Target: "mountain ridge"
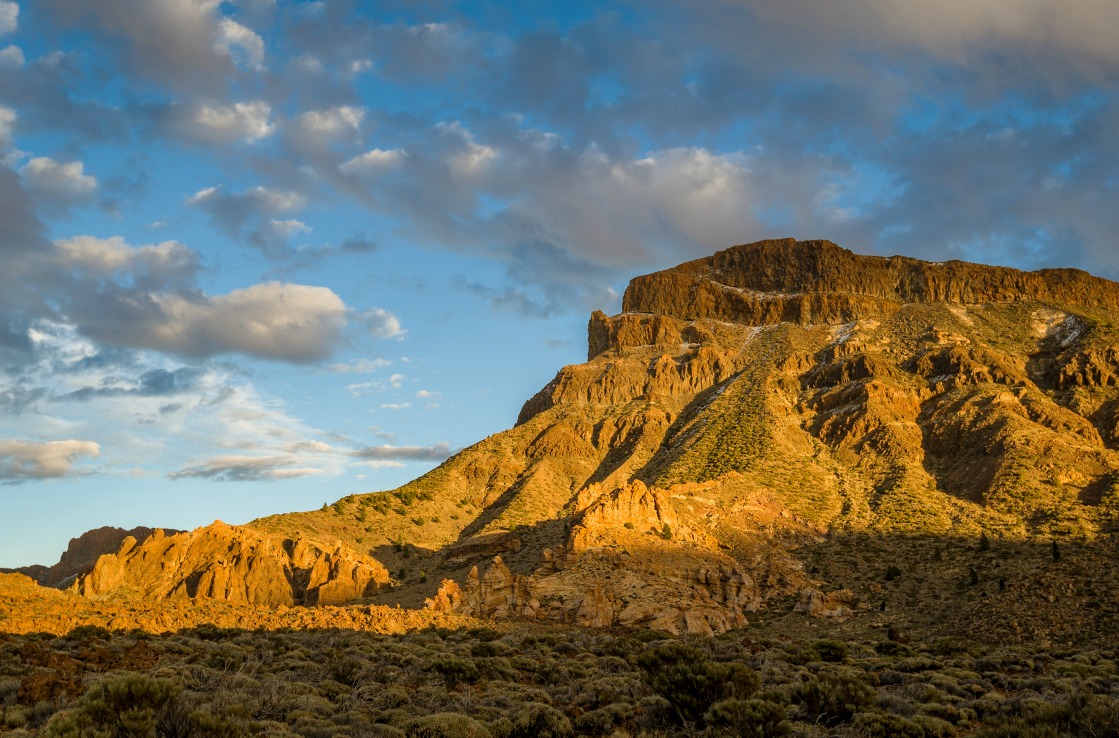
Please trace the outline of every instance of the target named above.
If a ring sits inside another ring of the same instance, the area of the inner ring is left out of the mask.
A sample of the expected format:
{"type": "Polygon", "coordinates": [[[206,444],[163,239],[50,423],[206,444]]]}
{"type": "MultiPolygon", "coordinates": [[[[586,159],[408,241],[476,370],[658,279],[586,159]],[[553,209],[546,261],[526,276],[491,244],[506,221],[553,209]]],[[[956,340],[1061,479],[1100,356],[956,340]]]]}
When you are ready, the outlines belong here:
{"type": "MultiPolygon", "coordinates": [[[[364,602],[451,611],[477,617],[514,617],[598,626],[650,627],[673,632],[716,633],[780,615],[857,621],[871,628],[889,598],[879,572],[904,561],[911,570],[928,570],[894,620],[930,632],[945,628],[925,610],[959,594],[957,572],[980,536],[1033,551],[1056,539],[1085,542],[1085,557],[1114,538],[1119,506],[1119,285],[1076,270],[1023,271],[955,262],[934,265],[907,257],[862,257],[828,242],[785,239],[743,245],[631,281],[618,316],[594,312],[588,323],[588,362],[565,367],[524,406],[513,428],[486,438],[397,490],[348,496],[321,510],[271,516],[253,521],[228,535],[266,539],[287,550],[299,539],[323,554],[348,550],[384,569],[375,588],[342,588],[364,602]],[[835,572],[818,561],[822,550],[853,564],[835,572]]],[[[1025,581],[1045,581],[1044,558],[1031,555],[1002,569],[999,586],[1018,592],[1025,581]]],[[[1055,627],[1060,604],[1044,601],[1025,638],[1055,627]]],[[[994,599],[989,604],[1020,620],[1017,602],[994,599]]],[[[1102,626],[1119,618],[1111,605],[1096,612],[1102,626]]],[[[184,581],[197,574],[212,564],[198,560],[184,570],[184,581]]]]}

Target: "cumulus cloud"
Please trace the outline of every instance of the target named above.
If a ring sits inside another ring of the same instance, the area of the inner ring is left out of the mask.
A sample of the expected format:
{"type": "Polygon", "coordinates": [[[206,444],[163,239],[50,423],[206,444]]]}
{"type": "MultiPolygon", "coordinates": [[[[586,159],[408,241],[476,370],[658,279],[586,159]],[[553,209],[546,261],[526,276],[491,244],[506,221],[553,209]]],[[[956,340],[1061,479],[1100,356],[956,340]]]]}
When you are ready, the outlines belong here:
{"type": "Polygon", "coordinates": [[[172,283],[180,283],[190,280],[197,274],[199,268],[197,252],[178,242],[170,241],[137,247],[130,247],[122,237],[101,238],[85,235],[56,241],[59,265],[66,270],[77,270],[87,275],[103,278],[125,275],[150,289],[172,283]]]}
{"type": "Polygon", "coordinates": [[[42,9],[54,22],[100,33],[128,74],[148,79],[181,90],[199,92],[223,90],[234,69],[234,54],[243,53],[251,61],[257,50],[247,34],[225,25],[226,18],[220,13],[220,0],[104,0],[94,3],[83,0],[41,0],[42,9]]]}
{"type": "Polygon", "coordinates": [[[13,67],[22,67],[25,63],[25,58],[22,50],[19,46],[10,45],[0,50],[0,67],[6,66],[13,67]]]}
{"type": "Polygon", "coordinates": [[[81,457],[96,457],[100,455],[100,446],[97,442],[82,440],[67,440],[43,442],[36,442],[21,440],[0,440],[0,482],[8,483],[65,477],[74,474],[74,466],[81,457]]]}
{"type": "Polygon", "coordinates": [[[406,333],[398,317],[388,310],[381,308],[375,308],[358,314],[357,319],[367,327],[371,335],[377,338],[402,338],[406,333]]]}
{"type": "Polygon", "coordinates": [[[252,481],[275,481],[323,474],[324,470],[318,468],[293,466],[298,463],[297,457],[288,455],[268,456],[229,455],[215,457],[171,473],[167,476],[173,480],[189,478],[207,479],[213,481],[241,482],[252,481]]]}
{"type": "Polygon", "coordinates": [[[361,176],[374,176],[389,171],[403,161],[405,154],[403,150],[399,149],[386,150],[382,149],[372,149],[345,162],[340,167],[343,172],[361,176]]]}
{"type": "Polygon", "coordinates": [[[371,360],[367,359],[361,359],[348,363],[336,363],[326,367],[332,373],[372,373],[378,371],[391,365],[391,361],[381,358],[371,360]]]}
{"type": "Polygon", "coordinates": [[[167,125],[171,131],[190,140],[206,144],[255,143],[272,135],[275,127],[271,120],[272,108],[267,102],[256,100],[225,105],[214,102],[192,103],[173,105],[163,111],[163,115],[168,119],[167,125]]]}
{"type": "Polygon", "coordinates": [[[396,446],[387,444],[379,446],[371,446],[356,450],[350,454],[355,458],[367,460],[386,461],[443,461],[454,453],[448,443],[438,443],[428,446],[396,446]]]}
{"type": "Polygon", "coordinates": [[[364,108],[352,106],[339,106],[333,108],[310,111],[301,114],[295,119],[296,135],[322,142],[354,135],[359,131],[366,114],[364,108]]]}
{"type": "Polygon", "coordinates": [[[98,189],[98,182],[96,177],[85,173],[83,163],[79,161],[69,162],[58,162],[48,157],[35,157],[20,169],[20,173],[28,189],[32,194],[53,205],[63,207],[90,202],[95,196],[98,189]]]}
{"type": "Polygon", "coordinates": [[[297,211],[305,205],[305,198],[298,193],[273,189],[261,186],[240,192],[228,192],[218,186],[201,190],[187,200],[187,204],[199,208],[208,214],[213,224],[235,239],[242,239],[268,257],[276,259],[290,258],[293,254],[288,242],[292,236],[308,230],[305,224],[298,220],[278,218],[279,215],[297,211]]]}
{"type": "Polygon", "coordinates": [[[260,70],[264,68],[264,43],[262,38],[252,30],[228,18],[222,18],[218,23],[216,45],[218,49],[225,52],[239,64],[255,70],[260,70]]]}
{"type": "Polygon", "coordinates": [[[0,106],[0,151],[8,148],[12,145],[13,139],[13,132],[17,117],[16,112],[6,107],[0,106]]]}
{"type": "Polygon", "coordinates": [[[18,4],[9,0],[0,0],[0,34],[13,33],[17,30],[18,26],[19,11],[20,9],[18,4]]]}
{"type": "Polygon", "coordinates": [[[118,290],[105,290],[82,304],[83,313],[70,316],[84,333],[97,340],[116,345],[151,349],[189,356],[200,357],[237,353],[298,363],[313,362],[327,357],[338,342],[347,320],[348,310],[342,299],[329,288],[275,282],[254,285],[219,296],[167,293],[145,295],[141,302],[131,293],[118,290]]]}

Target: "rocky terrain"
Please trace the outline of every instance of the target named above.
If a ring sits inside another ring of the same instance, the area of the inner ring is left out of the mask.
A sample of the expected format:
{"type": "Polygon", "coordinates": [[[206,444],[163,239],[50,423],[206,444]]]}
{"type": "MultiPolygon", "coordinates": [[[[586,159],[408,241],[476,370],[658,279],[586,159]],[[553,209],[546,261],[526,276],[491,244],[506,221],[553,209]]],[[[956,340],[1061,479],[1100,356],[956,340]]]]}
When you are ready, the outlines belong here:
{"type": "Polygon", "coordinates": [[[861,256],[824,241],[779,240],[745,245],[631,281],[619,316],[591,315],[587,363],[566,367],[523,407],[515,427],[464,450],[428,474],[395,491],[351,495],[322,510],[273,516],[239,527],[216,525],[191,533],[128,539],[74,581],[70,591],[91,599],[127,595],[143,601],[207,600],[286,607],[355,601],[491,618],[710,634],[755,625],[794,635],[823,627],[850,634],[891,628],[926,637],[979,632],[996,639],[1066,642],[1097,639],[1119,627],[1119,591],[1112,573],[1119,500],[1119,285],[1073,270],[1022,271],[964,263],[861,256]]]}

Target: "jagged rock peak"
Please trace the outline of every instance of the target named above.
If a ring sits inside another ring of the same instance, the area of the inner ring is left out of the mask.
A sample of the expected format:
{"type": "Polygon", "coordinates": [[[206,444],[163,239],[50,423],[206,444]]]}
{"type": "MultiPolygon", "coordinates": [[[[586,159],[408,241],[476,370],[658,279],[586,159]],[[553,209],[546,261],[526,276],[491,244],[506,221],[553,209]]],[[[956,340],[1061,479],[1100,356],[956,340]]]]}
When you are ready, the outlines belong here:
{"type": "Polygon", "coordinates": [[[811,323],[840,323],[892,313],[899,304],[941,302],[972,304],[1029,300],[1114,309],[1119,308],[1119,285],[1076,269],[1046,269],[1032,272],[956,261],[933,263],[903,256],[881,257],[856,254],[829,241],[782,239],[743,244],[664,271],[633,278],[623,297],[623,312],[668,315],[690,320],[708,318],[761,326],[778,322],[811,323]]]}

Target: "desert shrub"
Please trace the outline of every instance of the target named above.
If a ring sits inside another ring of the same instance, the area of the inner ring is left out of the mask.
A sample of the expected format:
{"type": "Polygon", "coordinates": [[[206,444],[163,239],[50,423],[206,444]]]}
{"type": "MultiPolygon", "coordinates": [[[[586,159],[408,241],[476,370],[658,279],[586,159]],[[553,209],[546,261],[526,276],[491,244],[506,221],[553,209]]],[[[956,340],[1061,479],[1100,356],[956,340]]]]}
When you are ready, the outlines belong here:
{"type": "Polygon", "coordinates": [[[790,728],[785,720],[786,714],[785,708],[781,705],[761,700],[728,699],[714,704],[705,715],[705,723],[719,734],[735,736],[739,738],[775,738],[786,734],[790,728]]]}
{"type": "Polygon", "coordinates": [[[754,671],[741,662],[719,663],[709,661],[701,650],[674,641],[644,651],[637,658],[637,664],[642,670],[642,677],[648,686],[671,703],[675,708],[681,720],[685,722],[701,722],[704,714],[713,703],[730,698],[744,699],[754,693],[760,684],[760,679],[754,671]]]}
{"type": "Polygon", "coordinates": [[[433,670],[442,676],[447,689],[453,689],[461,682],[471,683],[477,680],[479,676],[479,670],[477,665],[472,659],[448,658],[436,660],[432,665],[433,670]]]}
{"type": "Polygon", "coordinates": [[[851,672],[825,672],[816,677],[798,685],[795,691],[794,698],[803,705],[807,713],[813,720],[832,725],[850,720],[857,712],[872,705],[876,698],[876,690],[851,672]]]}
{"type": "Polygon", "coordinates": [[[192,735],[191,717],[179,699],[181,688],[173,682],[135,673],[126,673],[91,686],[78,702],[77,709],[69,715],[48,724],[44,735],[60,738],[83,738],[87,736],[99,738],[145,738],[156,735],[168,738],[192,735]]]}
{"type": "Polygon", "coordinates": [[[840,662],[847,658],[848,652],[848,647],[844,642],[831,639],[818,639],[809,643],[803,654],[808,661],[840,662]]]}
{"type": "Polygon", "coordinates": [[[911,720],[891,714],[871,713],[864,712],[855,716],[852,725],[860,734],[869,738],[925,738],[925,731],[922,726],[911,720]]]}
{"type": "Polygon", "coordinates": [[[581,734],[600,736],[609,734],[614,728],[627,722],[633,716],[633,708],[631,704],[618,702],[581,714],[575,721],[574,727],[581,734]]]}
{"type": "Polygon", "coordinates": [[[551,706],[539,703],[528,703],[517,706],[512,716],[500,726],[494,724],[492,733],[497,738],[569,738],[575,734],[571,723],[566,716],[551,706]]]}
{"type": "Polygon", "coordinates": [[[448,712],[435,714],[415,719],[409,725],[405,734],[410,738],[491,738],[492,734],[486,727],[469,716],[459,713],[448,712]]]}

